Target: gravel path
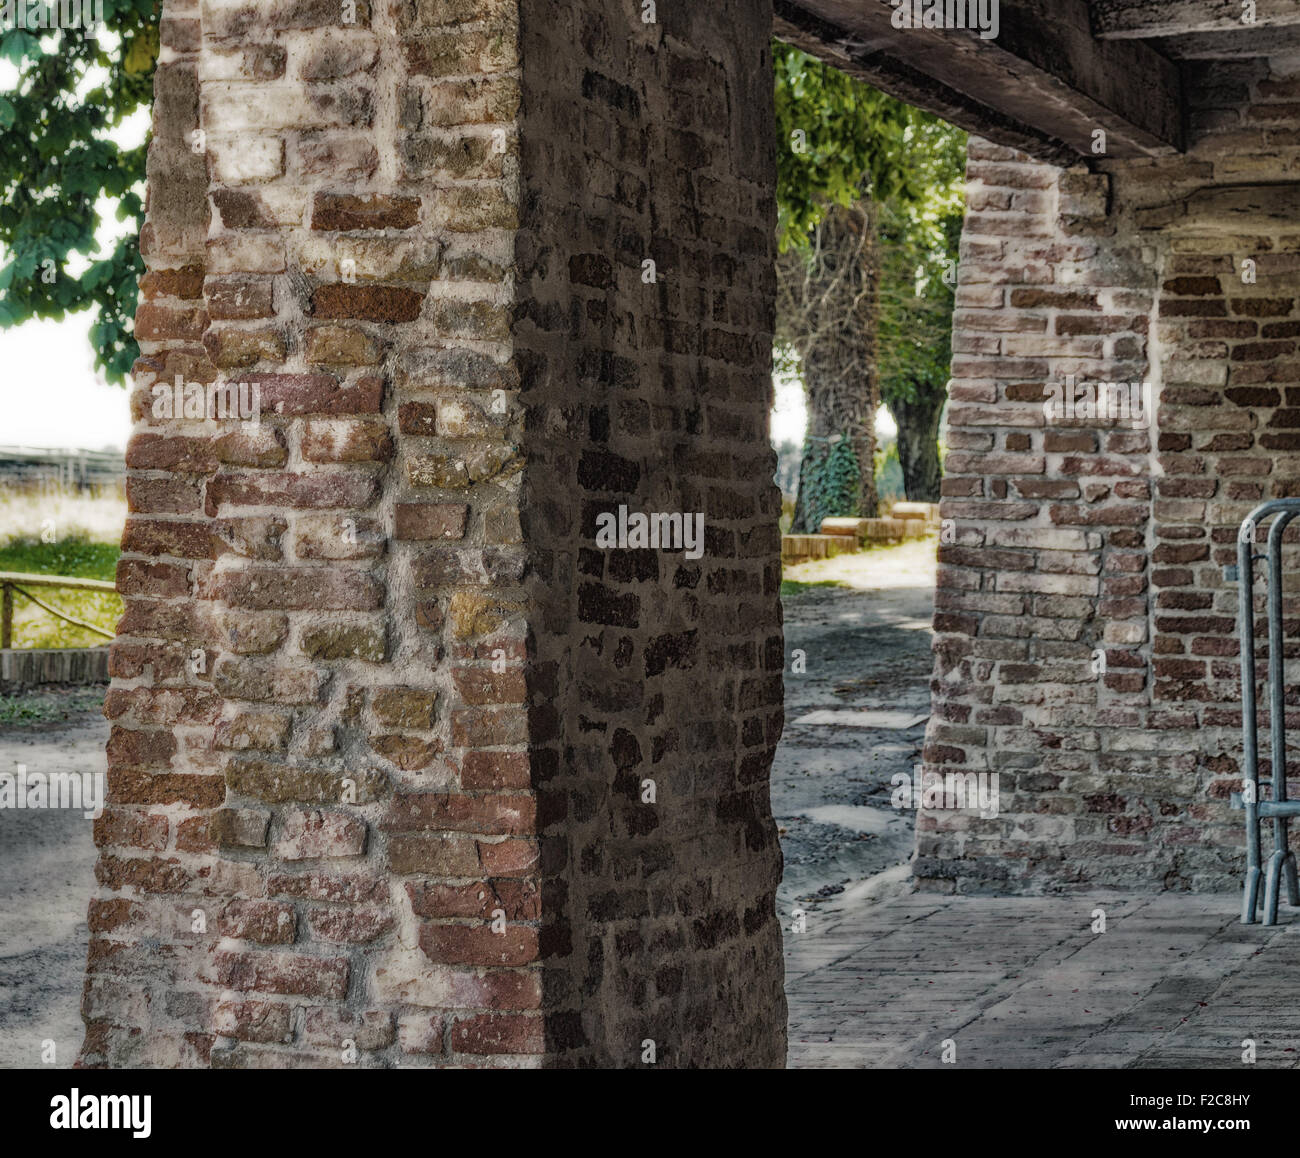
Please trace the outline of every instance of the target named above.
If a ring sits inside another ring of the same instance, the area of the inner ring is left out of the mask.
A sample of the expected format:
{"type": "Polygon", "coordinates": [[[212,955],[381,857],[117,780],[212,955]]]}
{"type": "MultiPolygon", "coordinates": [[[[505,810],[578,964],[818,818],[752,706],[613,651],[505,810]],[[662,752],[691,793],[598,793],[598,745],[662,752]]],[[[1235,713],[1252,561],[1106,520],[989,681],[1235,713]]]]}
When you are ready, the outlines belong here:
{"type": "Polygon", "coordinates": [[[816,711],[869,710],[899,712],[921,721],[929,712],[935,543],[931,540],[857,554],[788,569],[785,578],[802,583],[835,582],[841,586],[808,587],[786,598],[786,726],[773,768],[772,799],[785,857],[785,872],[777,903],[786,925],[797,907],[812,915],[903,890],[912,849],[914,815],[890,807],[891,777],[897,772],[911,773],[920,756],[925,723],[902,729],[857,727],[839,723],[800,723],[800,719],[816,711]],[[806,653],[806,674],[791,671],[795,651],[806,653]]]}

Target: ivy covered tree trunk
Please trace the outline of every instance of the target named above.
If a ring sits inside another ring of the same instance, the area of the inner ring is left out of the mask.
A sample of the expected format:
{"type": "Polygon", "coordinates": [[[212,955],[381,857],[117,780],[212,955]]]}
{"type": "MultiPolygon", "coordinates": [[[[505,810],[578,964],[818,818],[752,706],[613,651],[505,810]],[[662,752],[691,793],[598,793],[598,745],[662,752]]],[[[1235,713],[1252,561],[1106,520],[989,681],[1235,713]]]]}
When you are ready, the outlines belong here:
{"type": "Polygon", "coordinates": [[[859,391],[835,389],[835,375],[818,375],[816,367],[804,366],[808,418],[792,533],[818,534],[823,518],[852,516],[875,517],[878,507],[874,468],[875,439],[874,414],[880,398],[872,380],[859,391]]]}
{"type": "Polygon", "coordinates": [[[875,441],[874,420],[881,399],[875,363],[877,275],[872,203],[862,200],[847,208],[835,206],[813,231],[810,250],[790,250],[778,263],[778,334],[799,354],[806,395],[808,419],[792,533],[817,533],[825,516],[875,516],[878,504],[874,468],[875,441]]]}
{"type": "Polygon", "coordinates": [[[938,436],[942,412],[946,399],[946,391],[917,388],[913,400],[894,399],[886,403],[898,427],[897,447],[907,501],[917,502],[939,502],[942,472],[939,455],[938,436]]]}

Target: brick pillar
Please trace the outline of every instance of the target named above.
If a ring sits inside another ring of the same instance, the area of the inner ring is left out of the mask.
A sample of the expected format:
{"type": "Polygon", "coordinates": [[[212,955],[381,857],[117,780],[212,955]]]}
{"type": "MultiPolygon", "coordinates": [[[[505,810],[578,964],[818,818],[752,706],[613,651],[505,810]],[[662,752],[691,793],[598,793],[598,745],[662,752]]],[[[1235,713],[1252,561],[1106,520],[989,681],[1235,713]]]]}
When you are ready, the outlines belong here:
{"type": "Polygon", "coordinates": [[[774,895],[781,865],[766,783],[782,720],[777,498],[768,438],[774,213],[768,4],[736,0],[703,14],[666,4],[645,24],[639,6],[512,0],[250,7],[168,3],[158,80],[144,287],[121,589],[126,600],[106,712],[115,720],[85,1003],[84,1065],[630,1065],[782,1065],[785,1014],[774,895]],[[595,535],[599,513],[704,513],[704,552],[602,549],[595,535]],[[242,384],[261,409],[255,423],[161,414],[154,395],[182,383],[242,384]]]}
{"type": "MultiPolygon", "coordinates": [[[[943,513],[947,540],[940,550],[933,713],[924,750],[927,772],[998,772],[1002,783],[999,817],[936,809],[919,817],[914,870],[925,889],[970,891],[1053,891],[1110,886],[1215,891],[1241,886],[1245,823],[1227,804],[1241,783],[1238,587],[1222,571],[1235,562],[1238,526],[1259,502],[1299,495],[1300,235],[1293,208],[1300,79],[1290,61],[1203,61],[1188,67],[1191,140],[1188,154],[1058,170],[977,139],[969,155],[970,192],[959,274],[943,513]],[[1146,382],[1153,409],[1141,425],[1099,414],[1048,420],[1042,404],[1072,376],[1079,382],[1146,382]]],[[[1265,653],[1262,581],[1256,589],[1261,676],[1265,653]]],[[[1300,554],[1288,541],[1283,567],[1293,576],[1300,554]]]]}
{"type": "Polygon", "coordinates": [[[781,944],[773,913],[781,862],[768,799],[768,774],[781,727],[783,644],[779,615],[779,497],[767,428],[775,263],[769,6],[748,0],[701,5],[658,4],[658,24],[641,24],[636,3],[548,0],[523,5],[522,225],[517,264],[523,288],[516,341],[532,432],[525,474],[525,532],[531,550],[536,637],[534,740],[546,836],[543,845],[555,942],[547,993],[574,1064],[636,1065],[648,1039],[664,1065],[780,1065],[785,1060],[781,944]],[[703,512],[704,555],[596,548],[596,518],[623,505],[633,512],[703,512]]]}
{"type": "Polygon", "coordinates": [[[1143,744],[1148,660],[1147,541],[1153,481],[1154,429],[1086,414],[1048,420],[1043,406],[1070,383],[1149,381],[1148,349],[1157,287],[1155,270],[1135,237],[1116,228],[1106,174],[1034,163],[1021,153],[972,138],[968,162],[968,203],[959,267],[937,590],[933,712],[924,751],[926,774],[999,776],[999,816],[981,817],[975,809],[922,811],[913,868],[924,889],[1005,893],[1099,882],[1138,884],[1128,844],[1109,833],[1099,800],[1114,791],[1117,769],[1132,765],[1129,743],[1143,744]]]}

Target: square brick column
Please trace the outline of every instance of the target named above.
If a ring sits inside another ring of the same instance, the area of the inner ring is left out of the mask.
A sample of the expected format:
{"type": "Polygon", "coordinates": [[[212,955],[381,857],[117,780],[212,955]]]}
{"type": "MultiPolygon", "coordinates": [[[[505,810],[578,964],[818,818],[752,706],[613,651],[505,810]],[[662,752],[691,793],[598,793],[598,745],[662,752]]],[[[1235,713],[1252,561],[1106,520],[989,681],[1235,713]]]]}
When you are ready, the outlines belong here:
{"type": "Polygon", "coordinates": [[[92,902],[82,1065],[782,1065],[786,1043],[780,936],[773,901],[782,863],[768,799],[768,772],[782,723],[777,494],[768,431],[775,216],[768,3],[737,0],[710,6],[618,3],[527,0],[248,4],[168,0],[158,72],[132,441],[128,453],[130,509],[118,584],[128,607],[112,652],[109,808],[97,826],[99,894],[92,902]],[[618,510],[705,515],[703,552],[603,548],[595,521],[618,510]],[[240,412],[214,418],[184,405],[210,384],[240,412]]]}

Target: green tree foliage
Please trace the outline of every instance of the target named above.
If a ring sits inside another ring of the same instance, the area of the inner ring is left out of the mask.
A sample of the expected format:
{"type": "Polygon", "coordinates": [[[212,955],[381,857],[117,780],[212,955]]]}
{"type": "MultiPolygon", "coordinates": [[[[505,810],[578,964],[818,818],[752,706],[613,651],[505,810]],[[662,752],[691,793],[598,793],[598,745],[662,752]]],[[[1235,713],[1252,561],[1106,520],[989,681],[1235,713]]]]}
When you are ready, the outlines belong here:
{"type": "Polygon", "coordinates": [[[900,453],[906,476],[910,462],[927,459],[921,471],[937,487],[937,430],[948,373],[953,291],[945,280],[949,243],[956,247],[961,221],[966,136],[931,114],[913,108],[786,44],[776,46],[777,197],[779,238],[777,344],[796,351],[809,403],[809,425],[796,512],[796,530],[817,530],[819,506],[809,496],[836,494],[836,483],[821,480],[830,458],[815,442],[835,430],[851,442],[862,459],[858,501],[827,513],[875,515],[875,494],[871,470],[875,409],[885,397],[900,425],[900,453]],[[850,209],[870,223],[871,237],[859,245],[851,231],[826,229],[837,214],[850,209]]]}
{"type": "Polygon", "coordinates": [[[899,427],[898,454],[908,500],[938,502],[942,472],[937,438],[950,375],[952,319],[964,204],[965,134],[941,122],[918,124],[910,161],[918,172],[925,195],[906,204],[891,201],[881,208],[880,223],[881,282],[878,321],[878,366],[881,397],[899,427]]]}
{"type": "Polygon", "coordinates": [[[0,91],[0,326],[8,327],[33,318],[59,319],[90,307],[97,311],[89,336],[98,366],[110,381],[122,382],[138,354],[132,331],[142,265],[137,238],[142,221],[146,147],[121,148],[110,136],[129,116],[152,102],[152,78],[158,51],[159,0],[104,0],[105,26],[94,39],[79,28],[39,30],[7,27],[0,35],[0,76],[13,81],[0,91]],[[105,199],[116,200],[116,220],[130,225],[108,255],[94,258],[104,222],[105,199]]]}
{"type": "MultiPolygon", "coordinates": [[[[839,270],[848,259],[827,261],[823,223],[834,206],[866,205],[877,232],[869,251],[852,255],[874,283],[870,293],[870,320],[852,319],[846,330],[862,348],[858,363],[870,362],[870,370],[854,375],[863,399],[884,398],[900,425],[899,453],[908,482],[925,491],[938,485],[937,431],[951,360],[952,287],[963,206],[965,134],[930,114],[907,106],[794,48],[779,43],[774,46],[778,143],[778,227],[783,266],[777,271],[788,280],[800,270],[787,264],[804,256],[807,271],[839,270]]],[[[835,332],[835,318],[811,317],[806,309],[801,317],[778,317],[779,344],[798,351],[812,412],[833,391],[807,379],[813,368],[798,337],[835,332]]],[[[818,473],[826,458],[810,443],[804,451],[805,472],[818,473]]],[[[810,428],[838,430],[845,424],[833,415],[811,415],[810,428]]],[[[820,492],[831,490],[811,475],[806,483],[820,492]]],[[[829,292],[821,298],[825,308],[838,308],[829,292]]],[[[869,440],[870,432],[852,431],[858,443],[869,440]]],[[[858,293],[854,307],[860,314],[864,297],[858,293]]],[[[839,396],[854,384],[840,383],[839,396]]]]}
{"type": "Polygon", "coordinates": [[[928,117],[802,51],[778,41],[773,43],[777,140],[778,233],[781,249],[805,245],[812,230],[833,203],[847,208],[860,198],[912,200],[925,194],[914,173],[904,162],[908,147],[909,130],[917,118],[928,117]]]}
{"type": "Polygon", "coordinates": [[[914,401],[919,389],[946,385],[951,358],[951,323],[957,262],[964,207],[965,133],[933,117],[916,122],[907,159],[921,193],[905,203],[895,198],[882,204],[880,218],[881,286],[879,320],[879,365],[882,395],[887,405],[897,399],[914,401]]]}

